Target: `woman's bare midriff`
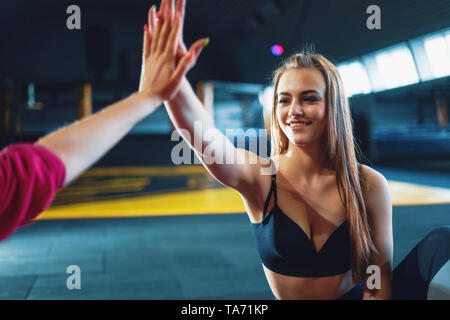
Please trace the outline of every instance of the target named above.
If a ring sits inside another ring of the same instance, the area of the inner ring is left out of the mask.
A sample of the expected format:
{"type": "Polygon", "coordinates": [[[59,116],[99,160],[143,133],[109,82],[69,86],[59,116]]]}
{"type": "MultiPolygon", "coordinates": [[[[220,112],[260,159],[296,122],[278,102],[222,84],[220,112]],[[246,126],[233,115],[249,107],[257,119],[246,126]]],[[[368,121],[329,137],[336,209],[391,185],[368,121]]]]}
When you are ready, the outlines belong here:
{"type": "Polygon", "coordinates": [[[309,277],[297,277],[284,275],[271,271],[263,265],[263,269],[272,292],[277,299],[282,300],[324,300],[335,299],[344,294],[353,287],[351,270],[342,274],[326,277],[317,277],[313,278],[309,277]]]}

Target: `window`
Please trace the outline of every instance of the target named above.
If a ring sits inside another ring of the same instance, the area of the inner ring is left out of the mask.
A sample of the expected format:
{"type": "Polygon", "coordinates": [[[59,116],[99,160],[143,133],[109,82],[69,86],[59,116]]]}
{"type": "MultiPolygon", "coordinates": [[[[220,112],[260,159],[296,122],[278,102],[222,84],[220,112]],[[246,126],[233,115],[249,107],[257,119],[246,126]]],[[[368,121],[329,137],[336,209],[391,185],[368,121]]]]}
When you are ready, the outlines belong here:
{"type": "Polygon", "coordinates": [[[424,39],[424,46],[429,62],[431,70],[433,76],[437,78],[445,76],[450,75],[450,34],[445,35],[447,36],[441,35],[430,37],[424,39]]]}
{"type": "Polygon", "coordinates": [[[410,51],[406,44],[402,44],[386,49],[375,54],[375,60],[380,79],[385,89],[394,88],[419,82],[419,79],[414,60],[410,51]]]}
{"type": "Polygon", "coordinates": [[[353,62],[344,63],[337,66],[338,69],[345,87],[345,91],[348,97],[358,94],[366,94],[371,92],[371,86],[365,69],[363,65],[358,61],[351,61],[353,62]]]}

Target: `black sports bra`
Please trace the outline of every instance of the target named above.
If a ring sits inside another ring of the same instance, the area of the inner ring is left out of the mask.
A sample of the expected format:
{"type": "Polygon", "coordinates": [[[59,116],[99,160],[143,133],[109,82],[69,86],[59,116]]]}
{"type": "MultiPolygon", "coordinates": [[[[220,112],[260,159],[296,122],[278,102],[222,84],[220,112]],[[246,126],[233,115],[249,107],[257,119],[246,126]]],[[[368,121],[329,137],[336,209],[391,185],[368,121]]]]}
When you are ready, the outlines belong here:
{"type": "MultiPolygon", "coordinates": [[[[275,272],[286,275],[302,277],[322,277],[335,275],[344,273],[351,269],[351,247],[348,220],[344,221],[330,236],[320,250],[317,253],[314,243],[300,227],[279,208],[277,202],[276,179],[276,174],[273,174],[271,188],[265,203],[263,214],[262,222],[258,223],[250,223],[257,249],[264,265],[269,269],[275,272]],[[267,209],[272,193],[274,194],[274,206],[266,216],[267,209]]],[[[359,172],[361,166],[358,164],[359,172]]]]}

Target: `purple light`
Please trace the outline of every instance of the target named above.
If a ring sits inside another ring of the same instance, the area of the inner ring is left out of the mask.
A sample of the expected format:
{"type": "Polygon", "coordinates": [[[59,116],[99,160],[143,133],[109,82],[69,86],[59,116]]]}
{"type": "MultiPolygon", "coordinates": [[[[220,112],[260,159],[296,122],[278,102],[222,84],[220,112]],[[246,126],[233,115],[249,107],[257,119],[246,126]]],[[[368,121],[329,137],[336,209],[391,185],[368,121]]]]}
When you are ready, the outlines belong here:
{"type": "Polygon", "coordinates": [[[284,51],[282,46],[277,44],[272,46],[271,47],[271,51],[274,56],[279,56],[283,54],[283,50],[284,51]]]}

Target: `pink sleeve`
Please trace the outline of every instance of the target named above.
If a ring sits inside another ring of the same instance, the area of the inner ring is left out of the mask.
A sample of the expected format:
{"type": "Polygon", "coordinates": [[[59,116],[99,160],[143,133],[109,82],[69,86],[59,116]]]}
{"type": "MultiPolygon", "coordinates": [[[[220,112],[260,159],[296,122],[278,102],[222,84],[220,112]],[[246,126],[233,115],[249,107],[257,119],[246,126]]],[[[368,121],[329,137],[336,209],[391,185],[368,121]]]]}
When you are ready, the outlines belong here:
{"type": "Polygon", "coordinates": [[[45,148],[41,146],[30,144],[16,144],[5,148],[0,153],[0,241],[13,233],[17,228],[29,222],[36,217],[50,205],[58,189],[63,186],[65,179],[65,167],[61,160],[55,155],[45,148]]]}

